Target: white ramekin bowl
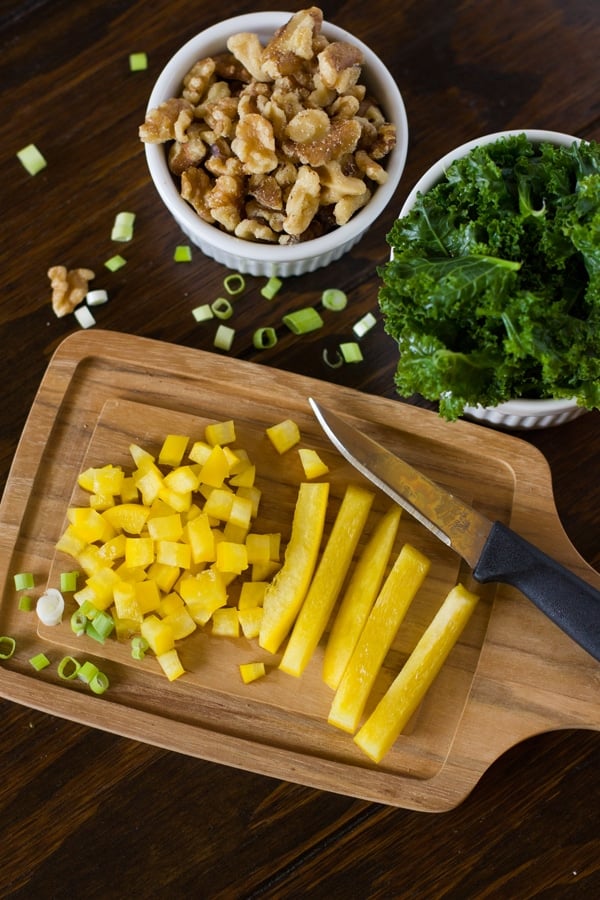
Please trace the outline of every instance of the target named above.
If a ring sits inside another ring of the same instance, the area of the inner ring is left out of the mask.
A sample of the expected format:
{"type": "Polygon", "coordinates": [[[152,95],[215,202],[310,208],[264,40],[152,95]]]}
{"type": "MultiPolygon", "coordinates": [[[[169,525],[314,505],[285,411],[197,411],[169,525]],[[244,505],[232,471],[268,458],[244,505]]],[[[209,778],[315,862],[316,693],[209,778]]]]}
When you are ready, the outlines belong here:
{"type": "MultiPolygon", "coordinates": [[[[567,399],[515,399],[494,407],[468,406],[464,408],[464,415],[469,418],[481,422],[510,429],[526,430],[550,427],[565,423],[588,411],[573,400],[567,399]]],[[[399,217],[407,215],[413,207],[418,195],[426,193],[445,177],[446,171],[452,162],[465,156],[477,146],[489,144],[507,136],[525,134],[530,141],[536,143],[546,142],[564,146],[570,146],[581,139],[564,133],[537,129],[518,129],[489,134],[463,144],[449,152],[429,168],[417,182],[407,197],[400,212],[399,217]]]]}
{"type": "MultiPolygon", "coordinates": [[[[355,245],[388,205],[397,187],[405,165],[408,146],[408,126],[404,103],[396,82],[376,54],[355,37],[337,26],[324,21],[322,31],[328,39],[349,42],[360,48],[364,56],[361,80],[367,86],[383,109],[387,119],[397,128],[397,144],[385,161],[388,177],[386,182],[375,190],[369,203],[352,217],[349,222],[318,238],[290,246],[266,244],[241,239],[222,231],[218,227],[202,221],[190,205],[180,196],[178,187],[169,170],[164,145],[145,144],[146,159],[153,182],[164,203],[190,241],[206,255],[233,270],[259,276],[281,276],[298,275],[313,271],[338,259],[355,245]]],[[[265,44],[293,15],[288,12],[264,12],[238,16],[216,24],[191,39],[179,49],[166,65],[156,81],[148,102],[148,111],[180,93],[184,76],[197,60],[225,50],[228,37],[239,32],[255,32],[265,44]]]]}

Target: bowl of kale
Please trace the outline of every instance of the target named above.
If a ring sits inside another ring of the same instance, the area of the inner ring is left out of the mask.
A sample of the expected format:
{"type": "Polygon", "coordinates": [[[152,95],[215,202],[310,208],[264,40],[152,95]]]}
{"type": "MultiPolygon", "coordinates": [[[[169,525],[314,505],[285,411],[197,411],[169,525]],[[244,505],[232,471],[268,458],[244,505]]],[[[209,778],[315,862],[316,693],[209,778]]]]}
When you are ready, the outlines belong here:
{"type": "Polygon", "coordinates": [[[440,415],[451,421],[463,415],[509,428],[533,428],[559,424],[600,405],[600,144],[557,132],[526,130],[499,132],[468,142],[444,156],[423,175],[407,198],[387,238],[392,250],[388,262],[377,269],[381,280],[378,297],[386,331],[397,341],[399,356],[394,382],[400,396],[420,395],[437,403],[440,415]]]}

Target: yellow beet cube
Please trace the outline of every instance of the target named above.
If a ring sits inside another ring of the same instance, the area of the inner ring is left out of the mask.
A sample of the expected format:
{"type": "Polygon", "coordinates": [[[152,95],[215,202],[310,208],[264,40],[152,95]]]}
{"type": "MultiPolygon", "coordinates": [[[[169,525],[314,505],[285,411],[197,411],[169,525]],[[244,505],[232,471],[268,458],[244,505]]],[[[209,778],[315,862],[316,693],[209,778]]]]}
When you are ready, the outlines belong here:
{"type": "Polygon", "coordinates": [[[220,445],[215,445],[212,449],[210,454],[202,466],[200,472],[199,481],[204,484],[217,488],[221,487],[224,481],[229,475],[229,466],[228,461],[223,449],[220,445]]]}
{"type": "Polygon", "coordinates": [[[237,608],[229,607],[224,607],[215,610],[212,616],[212,633],[217,635],[235,638],[239,637],[239,621],[237,608]]]}
{"type": "Polygon", "coordinates": [[[254,485],[250,487],[246,487],[242,486],[237,488],[236,493],[237,496],[246,498],[250,500],[252,504],[252,518],[257,518],[262,491],[254,485]]]}
{"type": "Polygon", "coordinates": [[[246,538],[245,542],[247,551],[248,564],[261,563],[267,563],[271,558],[271,542],[269,534],[249,533],[246,538]]]}
{"type": "Polygon", "coordinates": [[[164,564],[174,566],[185,569],[189,569],[191,562],[191,549],[189,544],[173,541],[161,540],[156,543],[156,562],[164,564]]]}
{"type": "Polygon", "coordinates": [[[199,474],[189,464],[172,469],[164,478],[164,483],[169,489],[181,494],[191,492],[197,489],[199,482],[199,474]]]}
{"type": "Polygon", "coordinates": [[[248,465],[244,470],[235,475],[230,478],[230,484],[237,487],[252,487],[254,484],[256,473],[256,465],[248,465]]]}
{"type": "Polygon", "coordinates": [[[178,567],[156,562],[154,562],[147,570],[148,579],[156,583],[157,587],[167,595],[172,590],[180,575],[180,571],[178,567]]]}
{"type": "Polygon", "coordinates": [[[206,426],[205,431],[205,438],[206,442],[212,445],[217,445],[230,444],[236,440],[235,426],[233,420],[221,421],[223,422],[212,423],[206,426]]]}
{"type": "Polygon", "coordinates": [[[311,449],[304,448],[300,448],[298,452],[306,478],[311,479],[325,475],[329,472],[329,468],[316,451],[311,449]]]}
{"type": "Polygon", "coordinates": [[[197,629],[197,624],[191,616],[187,608],[183,605],[182,608],[174,611],[166,615],[163,620],[171,626],[175,640],[181,640],[188,636],[197,629]]]}
{"type": "Polygon", "coordinates": [[[192,461],[202,466],[210,456],[212,451],[212,446],[204,441],[196,441],[193,445],[188,455],[192,461]]]}
{"type": "Polygon", "coordinates": [[[102,513],[103,518],[115,529],[126,532],[129,534],[140,534],[144,528],[149,515],[149,509],[141,503],[124,503],[113,506],[102,513]]]}
{"type": "Polygon", "coordinates": [[[263,662],[251,662],[253,663],[240,664],[239,669],[243,682],[247,684],[264,676],[265,676],[266,672],[265,666],[263,662]]]}
{"type": "Polygon", "coordinates": [[[134,586],[134,591],[137,603],[143,615],[153,612],[159,609],[161,601],[161,597],[159,588],[155,580],[146,579],[146,580],[137,581],[134,586]]]}
{"type": "MultiPolygon", "coordinates": [[[[103,567],[94,572],[87,580],[86,585],[89,590],[86,594],[86,599],[90,599],[96,608],[103,610],[112,605],[113,601],[113,590],[115,586],[121,580],[116,572],[111,567],[103,567]]],[[[81,592],[76,592],[73,596],[79,604],[80,600],[81,592]]]]}
{"type": "Polygon", "coordinates": [[[126,539],[125,552],[125,561],[127,566],[132,568],[140,566],[144,567],[151,564],[155,559],[154,541],[149,537],[129,537],[126,539]]]}
{"type": "Polygon", "coordinates": [[[235,494],[228,489],[224,488],[216,488],[208,495],[204,508],[204,514],[224,522],[229,520],[235,494]]]}
{"type": "Polygon", "coordinates": [[[158,656],[174,648],[174,639],[173,630],[170,624],[164,620],[159,619],[157,615],[151,614],[144,618],[141,624],[140,631],[141,635],[147,642],[151,650],[158,656]]]}
{"type": "Polygon", "coordinates": [[[198,624],[205,624],[210,618],[214,611],[227,603],[227,594],[226,585],[221,573],[213,569],[207,569],[195,575],[184,575],[179,584],[179,593],[185,602],[192,617],[198,624]]]}
{"type": "Polygon", "coordinates": [[[187,523],[185,534],[190,546],[191,550],[192,559],[194,563],[207,562],[212,562],[216,559],[215,542],[215,538],[210,524],[208,515],[204,511],[187,523]]]}
{"type": "Polygon", "coordinates": [[[256,638],[259,634],[263,616],[263,608],[258,606],[239,610],[238,616],[240,625],[244,636],[248,639],[256,638]]]}
{"type": "Polygon", "coordinates": [[[135,594],[135,587],[133,583],[123,582],[119,582],[114,586],[113,593],[115,610],[118,617],[123,620],[129,620],[138,624],[142,622],[143,616],[135,594]]]}
{"type": "Polygon", "coordinates": [[[77,559],[80,553],[88,546],[88,542],[83,539],[73,528],[72,524],[69,524],[57,542],[56,549],[77,559]]]}
{"type": "Polygon", "coordinates": [[[160,615],[164,618],[173,613],[177,612],[184,607],[184,602],[180,595],[174,591],[168,594],[160,600],[158,611],[160,615]]]}
{"type": "Polygon", "coordinates": [[[236,526],[242,529],[248,529],[251,522],[253,505],[251,499],[238,494],[234,495],[229,516],[228,521],[232,526],[236,526]]]}
{"type": "Polygon", "coordinates": [[[134,443],[129,445],[129,451],[135,464],[138,468],[145,465],[148,465],[154,462],[154,456],[138,445],[134,443]]]}
{"type": "Polygon", "coordinates": [[[173,681],[185,673],[182,663],[176,650],[174,648],[157,656],[158,662],[169,681],[173,681]]]}
{"type": "Polygon", "coordinates": [[[266,433],[269,439],[276,450],[280,454],[284,453],[300,441],[300,432],[297,424],[292,419],[286,419],[266,429],[266,433]]]}
{"type": "Polygon", "coordinates": [[[247,581],[242,584],[238,602],[238,609],[242,610],[250,608],[262,606],[268,582],[247,581]]]}
{"type": "Polygon", "coordinates": [[[121,486],[120,497],[122,503],[135,503],[139,497],[138,491],[133,476],[124,476],[121,486]]]}
{"type": "Polygon", "coordinates": [[[158,464],[166,466],[175,467],[179,466],[189,443],[189,437],[184,435],[170,434],[166,436],[158,456],[158,464]]]}
{"type": "Polygon", "coordinates": [[[245,544],[241,544],[228,541],[221,541],[217,544],[216,553],[216,567],[220,572],[233,573],[239,574],[248,567],[248,557],[245,544]]]}
{"type": "Polygon", "coordinates": [[[70,507],[67,512],[67,517],[72,527],[72,533],[76,535],[87,543],[93,543],[99,540],[105,541],[114,535],[114,531],[110,525],[97,510],[87,507],[70,507]]]}
{"type": "Polygon", "coordinates": [[[183,527],[180,513],[173,513],[169,515],[151,517],[148,521],[148,532],[151,538],[156,541],[163,540],[178,541],[182,535],[183,527]]]}

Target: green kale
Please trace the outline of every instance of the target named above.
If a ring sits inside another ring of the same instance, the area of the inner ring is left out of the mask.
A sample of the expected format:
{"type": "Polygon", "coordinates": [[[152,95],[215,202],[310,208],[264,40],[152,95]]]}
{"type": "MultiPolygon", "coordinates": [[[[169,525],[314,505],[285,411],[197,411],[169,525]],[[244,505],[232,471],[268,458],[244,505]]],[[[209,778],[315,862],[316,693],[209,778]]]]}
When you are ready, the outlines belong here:
{"type": "Polygon", "coordinates": [[[600,144],[585,141],[565,148],[548,143],[533,145],[523,133],[480,146],[449,167],[443,180],[418,199],[409,214],[395,222],[387,238],[393,252],[389,262],[377,270],[382,280],[378,296],[387,332],[398,342],[399,358],[395,379],[397,390],[403,397],[416,393],[439,402],[440,415],[455,420],[467,405],[491,406],[515,398],[574,398],[586,408],[600,407],[600,144]]]}

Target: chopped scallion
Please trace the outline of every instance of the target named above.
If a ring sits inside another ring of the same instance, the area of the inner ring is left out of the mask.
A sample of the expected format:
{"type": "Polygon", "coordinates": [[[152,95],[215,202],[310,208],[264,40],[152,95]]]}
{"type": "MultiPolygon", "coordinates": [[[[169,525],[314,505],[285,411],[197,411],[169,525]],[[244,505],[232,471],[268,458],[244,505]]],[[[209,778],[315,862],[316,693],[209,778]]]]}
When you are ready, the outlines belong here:
{"type": "Polygon", "coordinates": [[[42,651],[31,658],[30,657],[29,661],[32,666],[36,671],[40,671],[50,665],[50,661],[46,655],[42,651]]]}
{"type": "Polygon", "coordinates": [[[330,360],[327,348],[324,348],[322,355],[323,360],[327,366],[333,368],[337,368],[341,367],[345,363],[339,351],[336,349],[335,356],[335,360],[330,360]]]}
{"type": "Polygon", "coordinates": [[[179,245],[175,247],[174,256],[174,262],[190,262],[192,259],[192,251],[190,245],[179,245]]]}
{"type": "Polygon", "coordinates": [[[98,695],[102,694],[109,688],[109,679],[105,674],[99,671],[90,682],[89,686],[92,692],[98,695]]]}
{"type": "Polygon", "coordinates": [[[237,273],[232,273],[225,277],[223,284],[227,293],[233,296],[242,292],[245,287],[245,280],[241,274],[237,273]]]}
{"type": "Polygon", "coordinates": [[[204,304],[199,306],[192,310],[192,314],[196,322],[201,322],[209,320],[214,317],[212,310],[209,304],[204,304]]]}
{"type": "Polygon", "coordinates": [[[77,677],[80,667],[80,663],[71,656],[65,656],[60,660],[58,667],[58,674],[61,679],[66,680],[72,680],[77,677]]]}
{"type": "Polygon", "coordinates": [[[15,651],[16,647],[16,642],[14,638],[7,636],[0,636],[0,659],[8,659],[12,657],[15,651]]]}
{"type": "Polygon", "coordinates": [[[136,52],[129,55],[129,67],[131,72],[134,72],[146,70],[148,66],[148,60],[146,52],[136,52]]]}
{"type": "Polygon", "coordinates": [[[376,323],[376,319],[372,312],[368,312],[360,319],[355,323],[352,330],[358,339],[365,335],[376,323]]]}
{"type": "Polygon", "coordinates": [[[277,342],[278,338],[275,329],[271,327],[261,327],[263,328],[256,329],[253,336],[253,344],[256,349],[267,349],[273,347],[277,342]]]}
{"type": "Polygon", "coordinates": [[[133,236],[133,228],[135,220],[135,214],[130,212],[123,211],[116,214],[111,234],[111,240],[121,242],[127,242],[131,240],[133,236]]]}
{"type": "Polygon", "coordinates": [[[262,288],[260,292],[262,296],[269,300],[273,299],[280,289],[283,282],[279,278],[272,276],[262,288]]]}
{"type": "Polygon", "coordinates": [[[126,261],[120,254],[116,254],[104,263],[105,267],[109,269],[112,272],[114,272],[126,265],[126,261]]]}
{"type": "Polygon", "coordinates": [[[92,327],[97,323],[90,309],[86,306],[80,306],[74,310],[74,315],[79,325],[85,329],[92,327]]]}
{"type": "Polygon", "coordinates": [[[72,571],[70,572],[62,572],[60,576],[60,590],[64,592],[73,592],[77,590],[78,572],[76,571],[72,571]]]}
{"type": "Polygon", "coordinates": [[[33,598],[27,594],[23,594],[19,599],[18,607],[19,611],[30,612],[33,608],[33,598]]]}
{"type": "Polygon", "coordinates": [[[23,572],[14,575],[14,581],[15,589],[19,591],[33,588],[35,583],[33,574],[28,572],[23,572]]]}
{"type": "Polygon", "coordinates": [[[36,605],[36,610],[38,617],[43,624],[47,626],[52,626],[57,625],[61,622],[64,609],[64,599],[60,591],[54,588],[48,588],[45,593],[40,596],[36,605]]]}
{"type": "Polygon", "coordinates": [[[302,335],[318,329],[323,326],[323,321],[317,310],[312,307],[307,307],[288,314],[283,317],[283,322],[295,335],[302,335]]]}
{"type": "Polygon", "coordinates": [[[99,610],[94,616],[91,622],[86,625],[86,634],[102,644],[114,629],[115,625],[114,620],[110,614],[103,610],[99,610]]]}
{"type": "Polygon", "coordinates": [[[233,313],[233,308],[231,302],[225,298],[217,298],[211,305],[211,309],[214,315],[215,316],[220,319],[227,319],[231,317],[233,313]]]}
{"type": "Polygon", "coordinates": [[[44,157],[37,147],[32,143],[18,151],[17,156],[24,167],[30,175],[35,175],[46,167],[47,163],[44,157]]]}
{"type": "Polygon", "coordinates": [[[323,307],[331,311],[341,311],[346,307],[348,300],[347,295],[341,289],[330,288],[323,291],[321,299],[323,307]]]}
{"type": "Polygon", "coordinates": [[[230,351],[235,334],[235,330],[227,326],[221,324],[217,329],[213,343],[216,348],[226,351],[230,351]]]}
{"type": "Polygon", "coordinates": [[[84,683],[89,685],[91,681],[95,678],[99,671],[98,667],[93,663],[89,661],[85,661],[80,667],[77,673],[77,678],[84,683]]]}
{"type": "Polygon", "coordinates": [[[134,659],[139,660],[143,659],[149,647],[148,641],[144,638],[140,636],[134,636],[131,641],[131,654],[134,659]]]}
{"type": "Polygon", "coordinates": [[[108,300],[108,295],[106,290],[100,289],[89,291],[86,295],[86,301],[89,306],[95,306],[105,304],[108,300]]]}
{"type": "Polygon", "coordinates": [[[79,636],[85,634],[88,623],[87,615],[80,609],[78,609],[72,614],[70,622],[73,633],[79,636]]]}
{"type": "Polygon", "coordinates": [[[363,355],[357,342],[347,342],[340,344],[340,348],[339,348],[343,358],[346,363],[355,363],[363,361],[363,355]]]}

